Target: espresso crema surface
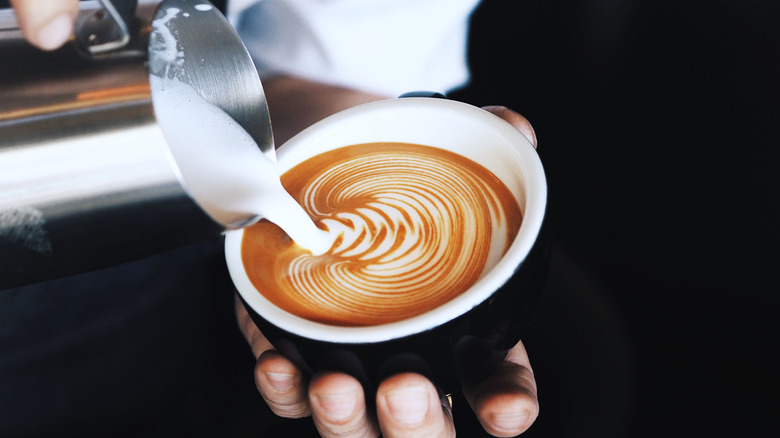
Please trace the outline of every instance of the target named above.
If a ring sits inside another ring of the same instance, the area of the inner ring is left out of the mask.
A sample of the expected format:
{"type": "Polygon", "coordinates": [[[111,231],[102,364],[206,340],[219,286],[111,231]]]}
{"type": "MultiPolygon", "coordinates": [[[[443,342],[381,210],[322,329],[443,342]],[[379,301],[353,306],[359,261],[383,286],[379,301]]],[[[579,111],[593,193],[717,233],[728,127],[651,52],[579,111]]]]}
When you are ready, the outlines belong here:
{"type": "Polygon", "coordinates": [[[328,232],[334,243],[324,255],[315,256],[296,244],[277,226],[265,220],[245,229],[242,244],[242,257],[249,279],[267,299],[289,312],[306,319],[334,325],[355,326],[377,325],[407,319],[437,307],[464,292],[498,261],[508,248],[518,231],[522,214],[511,192],[487,169],[464,157],[438,148],[402,143],[371,143],[349,146],[315,156],[287,171],[282,177],[282,184],[305,209],[319,228],[328,232]]]}

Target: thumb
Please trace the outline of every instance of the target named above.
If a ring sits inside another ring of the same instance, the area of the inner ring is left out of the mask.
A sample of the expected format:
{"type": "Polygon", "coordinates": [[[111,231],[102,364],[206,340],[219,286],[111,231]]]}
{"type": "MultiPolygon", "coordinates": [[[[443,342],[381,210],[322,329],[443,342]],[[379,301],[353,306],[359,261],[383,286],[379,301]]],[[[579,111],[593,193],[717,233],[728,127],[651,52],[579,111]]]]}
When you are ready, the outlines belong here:
{"type": "Polygon", "coordinates": [[[483,109],[496,115],[502,118],[511,124],[523,134],[536,149],[537,146],[537,140],[535,132],[529,121],[524,117],[518,113],[504,106],[485,106],[483,109]]]}
{"type": "Polygon", "coordinates": [[[12,5],[16,12],[18,22],[24,36],[32,44],[44,50],[55,50],[64,44],[72,34],[74,21],[78,11],[78,0],[11,0],[12,5]]]}

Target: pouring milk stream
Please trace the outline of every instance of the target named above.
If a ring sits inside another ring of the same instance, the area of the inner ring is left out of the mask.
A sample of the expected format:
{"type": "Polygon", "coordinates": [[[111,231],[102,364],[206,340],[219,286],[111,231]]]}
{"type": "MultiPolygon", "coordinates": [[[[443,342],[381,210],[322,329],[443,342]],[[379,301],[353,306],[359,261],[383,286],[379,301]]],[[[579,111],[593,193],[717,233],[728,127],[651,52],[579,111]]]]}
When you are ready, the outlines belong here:
{"type": "MultiPolygon", "coordinates": [[[[230,213],[250,213],[258,218],[264,218],[278,225],[299,245],[309,250],[315,255],[324,254],[336,239],[329,233],[317,228],[301,206],[288,194],[281,184],[276,163],[264,154],[249,134],[223,110],[207,101],[191,86],[179,77],[186,73],[181,67],[186,60],[166,23],[183,12],[172,7],[167,9],[164,17],[154,20],[150,54],[164,61],[165,69],[163,76],[149,75],[156,117],[160,120],[186,189],[199,196],[198,202],[211,214],[225,214],[223,218],[215,218],[224,223],[231,223],[230,213]],[[226,148],[232,148],[229,154],[225,153],[226,148]],[[218,204],[218,209],[208,208],[218,204]]],[[[241,227],[247,223],[232,224],[241,227]]]]}

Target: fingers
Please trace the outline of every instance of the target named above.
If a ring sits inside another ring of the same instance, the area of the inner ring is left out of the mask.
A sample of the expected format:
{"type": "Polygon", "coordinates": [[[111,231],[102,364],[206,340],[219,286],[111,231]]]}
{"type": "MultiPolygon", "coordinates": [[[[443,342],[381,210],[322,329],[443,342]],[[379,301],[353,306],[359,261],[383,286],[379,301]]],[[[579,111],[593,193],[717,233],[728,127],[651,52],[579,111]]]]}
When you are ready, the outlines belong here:
{"type": "MultiPolygon", "coordinates": [[[[274,350],[252,321],[240,300],[236,297],[236,312],[240,329],[258,359],[255,371],[255,381],[258,390],[270,408],[276,415],[286,418],[299,418],[312,415],[319,432],[324,438],[377,437],[380,429],[385,438],[454,437],[455,433],[451,412],[443,406],[437,391],[431,382],[421,375],[410,373],[395,375],[382,382],[376,394],[376,421],[366,406],[363,390],[359,382],[351,376],[339,373],[326,373],[315,376],[309,386],[299,369],[282,355],[274,350]]],[[[494,374],[477,384],[464,388],[463,392],[485,430],[496,437],[515,436],[527,430],[537,417],[539,411],[535,381],[524,345],[519,342],[507,355],[504,362],[494,374]]]]}
{"type": "Polygon", "coordinates": [[[340,373],[323,373],[313,377],[309,387],[309,402],[314,422],[322,438],[340,437],[338,438],[367,438],[379,436],[379,430],[374,420],[367,410],[364,393],[361,384],[354,378],[348,375],[340,373]]]}
{"type": "Polygon", "coordinates": [[[307,397],[307,384],[300,371],[287,359],[276,351],[268,350],[260,355],[255,368],[255,382],[258,390],[271,410],[278,416],[286,418],[302,418],[311,414],[307,397]]]}
{"type": "Polygon", "coordinates": [[[75,18],[78,11],[78,0],[10,0],[16,12],[18,22],[25,38],[31,43],[44,50],[54,50],[66,42],[72,33],[75,18]]]}
{"type": "Polygon", "coordinates": [[[537,140],[535,132],[531,124],[525,117],[514,111],[503,106],[487,106],[482,108],[502,118],[511,124],[523,134],[536,149],[537,146],[537,140]]]}
{"type": "Polygon", "coordinates": [[[252,320],[243,303],[239,298],[237,292],[234,296],[234,303],[236,316],[238,325],[241,332],[249,344],[255,358],[259,358],[262,353],[267,350],[273,349],[272,345],[260,331],[252,320]]]}
{"type": "Polygon", "coordinates": [[[484,429],[489,433],[497,437],[513,437],[527,430],[535,420],[538,415],[539,409],[536,384],[524,345],[520,342],[510,350],[505,360],[495,373],[478,384],[463,389],[463,393],[477,416],[484,429]]]}
{"type": "Polygon", "coordinates": [[[377,406],[377,416],[383,437],[388,438],[402,437],[407,438],[423,437],[428,438],[455,437],[455,430],[451,414],[448,408],[444,407],[438,393],[432,383],[423,376],[412,373],[406,373],[393,376],[383,381],[378,389],[376,398],[377,406]]]}
{"type": "Polygon", "coordinates": [[[310,410],[306,394],[307,383],[298,368],[282,355],[274,350],[270,343],[262,334],[252,320],[243,304],[236,294],[235,301],[235,310],[239,327],[250,346],[257,360],[255,368],[255,385],[268,406],[276,415],[286,418],[299,418],[309,416],[310,410]]]}
{"type": "Polygon", "coordinates": [[[363,389],[359,381],[343,373],[329,372],[319,374],[312,378],[309,388],[309,404],[315,425],[323,438],[353,438],[376,437],[381,435],[385,438],[413,438],[417,437],[434,438],[455,437],[455,431],[450,411],[444,408],[438,393],[432,383],[423,376],[412,373],[400,374],[386,379],[379,387],[376,397],[376,419],[366,405],[363,389]]]}

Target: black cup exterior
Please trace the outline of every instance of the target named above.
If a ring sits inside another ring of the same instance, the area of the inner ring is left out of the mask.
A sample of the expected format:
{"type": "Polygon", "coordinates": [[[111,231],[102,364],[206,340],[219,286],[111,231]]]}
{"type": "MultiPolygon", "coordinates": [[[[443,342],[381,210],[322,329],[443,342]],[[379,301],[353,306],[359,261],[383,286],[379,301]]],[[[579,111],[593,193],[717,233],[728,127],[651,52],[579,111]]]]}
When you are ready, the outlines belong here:
{"type": "Polygon", "coordinates": [[[534,243],[526,257],[506,283],[481,304],[448,322],[423,332],[400,338],[373,343],[337,343],[308,339],[282,329],[267,321],[243,301],[254,322],[277,350],[289,358],[305,372],[340,371],[353,375],[369,389],[374,389],[385,377],[405,371],[418,372],[432,379],[444,393],[452,393],[460,388],[461,382],[478,381],[493,370],[506,355],[506,351],[520,340],[530,323],[532,315],[541,297],[545,285],[550,257],[550,242],[546,218],[534,243]]]}

